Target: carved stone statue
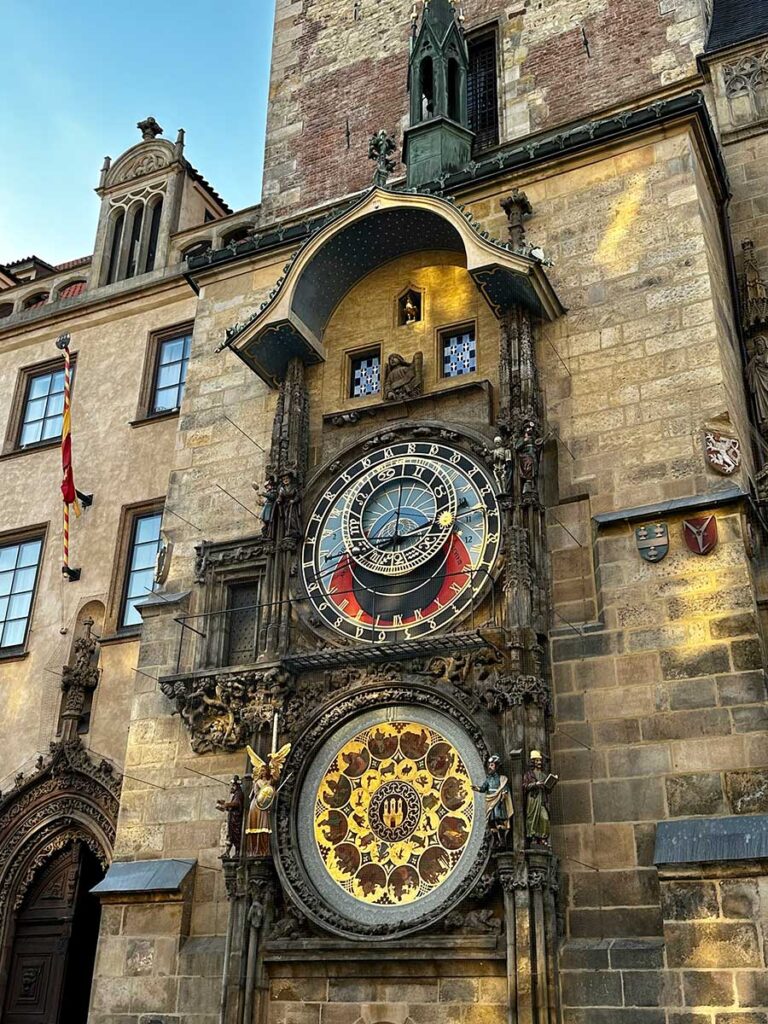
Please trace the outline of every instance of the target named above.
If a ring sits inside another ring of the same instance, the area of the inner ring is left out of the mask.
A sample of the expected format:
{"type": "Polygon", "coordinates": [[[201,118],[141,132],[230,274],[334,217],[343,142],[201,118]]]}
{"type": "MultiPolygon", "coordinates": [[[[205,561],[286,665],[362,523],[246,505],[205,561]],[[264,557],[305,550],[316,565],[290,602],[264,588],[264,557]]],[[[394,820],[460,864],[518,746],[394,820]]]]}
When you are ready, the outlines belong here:
{"type": "Polygon", "coordinates": [[[244,795],[240,778],[237,774],[232,778],[229,800],[221,799],[217,800],[216,809],[227,814],[226,843],[225,856],[235,856],[239,854],[244,814],[244,795]]]}
{"type": "Polygon", "coordinates": [[[514,458],[513,450],[506,444],[501,436],[495,436],[492,452],[494,474],[498,488],[498,495],[508,495],[512,493],[514,458]]]}
{"type": "Polygon", "coordinates": [[[507,776],[500,773],[500,757],[494,754],[489,757],[486,762],[486,780],[480,787],[472,787],[475,792],[485,794],[485,808],[486,818],[490,827],[498,840],[504,843],[514,811],[507,776]]]}
{"type": "Polygon", "coordinates": [[[394,353],[389,356],[385,370],[383,391],[385,399],[389,401],[400,401],[420,396],[423,390],[423,352],[417,352],[410,363],[403,356],[394,353]]]}
{"type": "Polygon", "coordinates": [[[768,337],[759,334],[754,340],[754,353],[746,368],[746,375],[753,398],[760,431],[764,434],[768,434],[768,337]]]}
{"type": "Polygon", "coordinates": [[[137,128],[141,131],[143,141],[151,141],[159,135],[163,134],[162,128],[154,117],[150,116],[137,123],[137,128]]]}
{"type": "Polygon", "coordinates": [[[511,248],[515,251],[522,251],[525,246],[525,234],[524,219],[532,215],[532,207],[526,194],[516,187],[507,198],[500,201],[500,205],[508,217],[508,231],[511,248]]]}
{"type": "Polygon", "coordinates": [[[526,838],[532,845],[549,846],[551,830],[549,807],[549,794],[557,783],[558,777],[545,772],[543,755],[537,750],[531,750],[528,767],[523,776],[523,786],[525,798],[525,830],[526,838]]]}
{"type": "Polygon", "coordinates": [[[277,500],[283,525],[285,537],[297,537],[302,535],[302,519],[301,496],[294,471],[288,471],[282,475],[278,492],[277,500]]]}
{"type": "Polygon", "coordinates": [[[259,491],[257,483],[252,485],[264,500],[261,512],[262,528],[262,534],[269,539],[274,539],[277,524],[276,507],[279,494],[279,489],[276,478],[273,474],[269,474],[266,480],[263,491],[259,491]]]}
{"type": "Polygon", "coordinates": [[[369,159],[376,161],[376,169],[373,176],[374,185],[380,187],[386,187],[388,177],[395,167],[395,161],[390,157],[397,147],[394,138],[387,133],[385,129],[380,129],[377,133],[373,134],[369,141],[369,159]]]}
{"type": "Polygon", "coordinates": [[[538,474],[541,449],[546,439],[545,437],[536,437],[536,426],[533,420],[528,420],[523,425],[523,434],[515,441],[515,450],[518,461],[519,474],[522,482],[522,495],[534,495],[537,491],[538,474]]]}

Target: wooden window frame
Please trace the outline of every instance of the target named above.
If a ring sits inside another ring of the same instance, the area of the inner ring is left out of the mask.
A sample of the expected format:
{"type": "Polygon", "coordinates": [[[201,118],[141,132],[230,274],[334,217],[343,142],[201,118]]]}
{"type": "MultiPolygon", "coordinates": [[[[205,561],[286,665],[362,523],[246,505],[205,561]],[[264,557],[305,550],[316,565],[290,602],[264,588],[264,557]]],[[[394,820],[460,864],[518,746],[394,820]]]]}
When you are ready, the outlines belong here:
{"type": "MultiPolygon", "coordinates": [[[[57,356],[52,359],[22,367],[18,370],[2,454],[3,456],[27,454],[36,451],[61,447],[61,436],[21,447],[20,440],[30,383],[33,378],[61,370],[64,365],[64,356],[57,356]]],[[[70,354],[70,363],[73,371],[77,362],[77,352],[70,354]]],[[[75,373],[73,372],[71,387],[73,393],[75,384],[75,373]]]]}
{"type": "Polygon", "coordinates": [[[135,426],[170,418],[178,417],[180,412],[179,408],[154,412],[152,410],[159,366],[160,353],[163,342],[193,333],[194,321],[184,321],[176,325],[149,332],[146,345],[137,412],[131,425],[135,426]]]}
{"type": "Polygon", "coordinates": [[[140,635],[142,624],[122,626],[121,622],[128,582],[128,571],[136,520],[138,517],[164,511],[165,497],[160,497],[122,506],[120,516],[117,539],[104,626],[104,636],[101,640],[121,637],[132,638],[140,635]]]}
{"type": "Polygon", "coordinates": [[[41,583],[41,578],[46,552],[46,546],[49,523],[40,523],[0,534],[0,548],[39,539],[41,543],[40,553],[30,607],[26,625],[24,640],[22,644],[7,648],[0,648],[0,663],[26,657],[29,651],[29,639],[41,583]]]}

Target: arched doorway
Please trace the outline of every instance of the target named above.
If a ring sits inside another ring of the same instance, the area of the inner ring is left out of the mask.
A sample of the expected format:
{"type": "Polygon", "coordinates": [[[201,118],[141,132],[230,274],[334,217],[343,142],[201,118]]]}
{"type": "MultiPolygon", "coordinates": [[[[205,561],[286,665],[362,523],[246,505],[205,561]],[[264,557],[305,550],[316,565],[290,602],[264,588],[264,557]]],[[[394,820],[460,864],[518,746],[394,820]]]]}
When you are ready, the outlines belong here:
{"type": "Polygon", "coordinates": [[[100,916],[99,900],[89,892],[103,878],[104,872],[97,859],[84,843],[75,843],[54,855],[42,866],[26,894],[17,915],[14,939],[10,957],[8,985],[2,1021],[9,1024],[86,1024],[100,916]]]}

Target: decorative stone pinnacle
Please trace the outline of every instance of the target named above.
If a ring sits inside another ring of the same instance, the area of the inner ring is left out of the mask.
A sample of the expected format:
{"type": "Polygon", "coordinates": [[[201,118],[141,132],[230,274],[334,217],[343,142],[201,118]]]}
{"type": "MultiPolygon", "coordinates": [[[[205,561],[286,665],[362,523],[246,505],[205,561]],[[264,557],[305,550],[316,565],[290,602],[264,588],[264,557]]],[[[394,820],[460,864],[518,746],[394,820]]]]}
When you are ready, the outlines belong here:
{"type": "Polygon", "coordinates": [[[742,245],[744,268],[742,283],[743,326],[747,334],[762,328],[768,323],[768,286],[765,281],[758,266],[753,240],[743,240],[742,245]]]}
{"type": "Polygon", "coordinates": [[[389,157],[396,149],[395,137],[388,135],[385,129],[380,129],[377,133],[373,134],[369,141],[369,159],[376,161],[376,169],[373,176],[373,184],[378,187],[386,187],[389,174],[395,169],[395,161],[389,157]]]}
{"type": "Polygon", "coordinates": [[[533,209],[526,193],[516,187],[506,199],[500,201],[500,205],[508,218],[508,233],[511,246],[514,251],[523,251],[525,244],[525,234],[524,219],[532,215],[533,209]]]}
{"type": "Polygon", "coordinates": [[[163,129],[154,117],[150,116],[137,123],[137,127],[142,133],[142,137],[143,141],[152,141],[159,135],[163,134],[163,129]]]}

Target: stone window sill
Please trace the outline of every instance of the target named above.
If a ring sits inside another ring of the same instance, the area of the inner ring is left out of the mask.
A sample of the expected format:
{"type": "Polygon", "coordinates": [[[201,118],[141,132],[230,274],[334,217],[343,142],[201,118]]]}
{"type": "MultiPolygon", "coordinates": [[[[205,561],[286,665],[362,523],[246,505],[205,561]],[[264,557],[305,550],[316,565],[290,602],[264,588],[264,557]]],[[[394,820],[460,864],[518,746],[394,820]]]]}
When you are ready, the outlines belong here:
{"type": "Polygon", "coordinates": [[[14,448],[0,454],[0,461],[4,460],[8,460],[28,455],[34,452],[43,451],[48,451],[60,447],[61,443],[61,439],[57,438],[40,444],[32,445],[22,448],[14,448]]]}
{"type": "Polygon", "coordinates": [[[140,427],[145,425],[178,417],[181,411],[178,409],[169,410],[164,412],[152,414],[146,416],[138,417],[134,420],[129,422],[130,427],[140,427]]]}

